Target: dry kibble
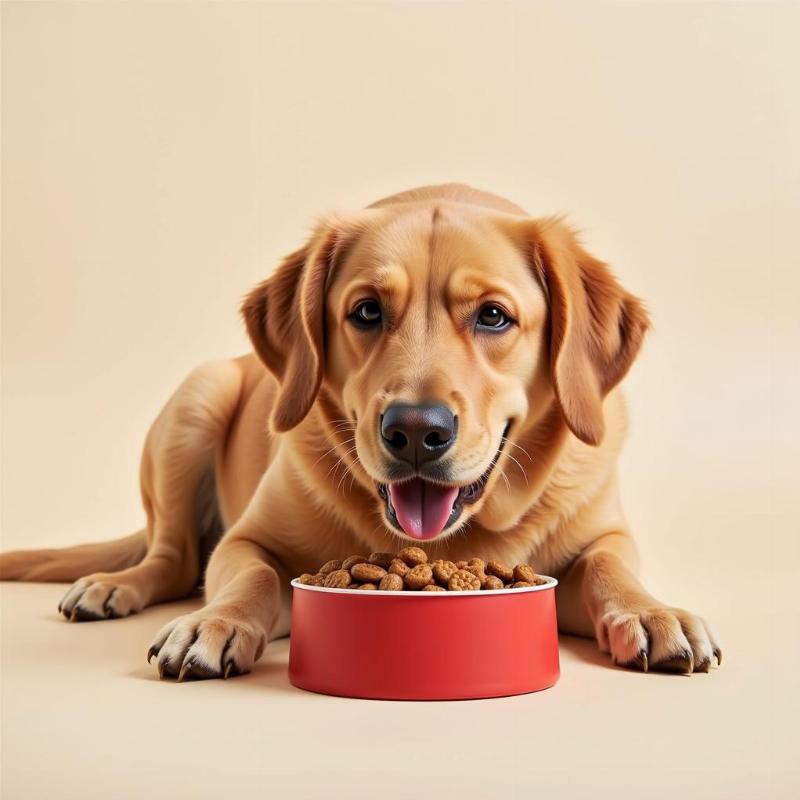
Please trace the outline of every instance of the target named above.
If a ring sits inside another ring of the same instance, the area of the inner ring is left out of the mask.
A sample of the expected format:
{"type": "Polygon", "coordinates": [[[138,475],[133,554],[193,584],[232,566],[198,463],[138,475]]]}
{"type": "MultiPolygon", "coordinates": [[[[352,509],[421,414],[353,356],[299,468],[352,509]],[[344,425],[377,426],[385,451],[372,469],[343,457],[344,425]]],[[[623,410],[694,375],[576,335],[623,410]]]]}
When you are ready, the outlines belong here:
{"type": "Polygon", "coordinates": [[[389,553],[376,552],[370,554],[368,561],[372,564],[375,564],[388,570],[389,567],[392,561],[395,557],[393,554],[389,553]]]}
{"type": "Polygon", "coordinates": [[[409,568],[407,564],[398,558],[394,558],[391,562],[387,572],[398,575],[403,578],[409,570],[409,568]]]}
{"type": "Polygon", "coordinates": [[[404,578],[406,586],[413,590],[419,590],[428,585],[433,583],[433,574],[431,566],[427,564],[418,564],[407,572],[404,578]]]}
{"type": "Polygon", "coordinates": [[[359,581],[377,583],[386,575],[386,570],[378,565],[365,562],[357,564],[351,568],[350,572],[353,578],[359,581]]]}
{"type": "Polygon", "coordinates": [[[519,564],[512,568],[496,560],[485,561],[477,557],[466,560],[451,561],[446,559],[437,559],[429,563],[426,552],[419,547],[411,546],[402,549],[396,556],[390,553],[376,552],[368,556],[352,555],[342,560],[330,560],[316,573],[303,573],[297,579],[298,583],[307,586],[323,586],[327,588],[367,591],[426,591],[430,592],[522,589],[549,583],[547,578],[537,575],[529,564],[519,564]]]}
{"type": "Polygon", "coordinates": [[[455,562],[438,559],[431,564],[435,580],[441,585],[446,586],[451,576],[457,569],[455,562]]]}
{"type": "Polygon", "coordinates": [[[387,573],[380,581],[378,588],[383,591],[402,591],[404,587],[403,577],[394,573],[387,573]]]}
{"type": "Polygon", "coordinates": [[[452,591],[472,591],[480,589],[480,579],[471,572],[464,569],[457,569],[451,576],[448,582],[448,589],[452,591]]]}
{"type": "Polygon", "coordinates": [[[330,572],[327,575],[324,582],[324,586],[328,588],[347,588],[351,582],[351,577],[349,571],[342,569],[338,569],[330,572]]]}
{"type": "Polygon", "coordinates": [[[420,547],[411,546],[403,549],[398,553],[398,558],[410,567],[414,567],[418,565],[426,563],[428,559],[427,554],[420,547]]]}
{"type": "Polygon", "coordinates": [[[514,580],[517,582],[524,582],[533,583],[536,578],[536,574],[532,567],[526,564],[519,564],[514,567],[513,574],[514,580]]]}
{"type": "Polygon", "coordinates": [[[486,566],[486,572],[490,575],[495,576],[505,582],[511,582],[513,579],[513,569],[498,561],[490,560],[486,566]]]}

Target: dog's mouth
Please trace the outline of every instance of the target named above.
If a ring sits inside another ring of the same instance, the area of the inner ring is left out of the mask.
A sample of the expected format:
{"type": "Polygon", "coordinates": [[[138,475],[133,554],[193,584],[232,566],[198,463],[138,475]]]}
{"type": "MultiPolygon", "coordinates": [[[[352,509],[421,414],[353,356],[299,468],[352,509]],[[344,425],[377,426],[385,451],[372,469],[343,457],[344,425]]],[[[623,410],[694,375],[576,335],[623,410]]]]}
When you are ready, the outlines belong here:
{"type": "Polygon", "coordinates": [[[457,521],[466,506],[476,503],[482,496],[490,476],[504,447],[509,426],[507,425],[495,455],[486,471],[475,481],[463,487],[429,480],[418,476],[398,482],[377,484],[377,492],[384,501],[386,517],[393,526],[412,538],[420,540],[432,540],[457,521]]]}

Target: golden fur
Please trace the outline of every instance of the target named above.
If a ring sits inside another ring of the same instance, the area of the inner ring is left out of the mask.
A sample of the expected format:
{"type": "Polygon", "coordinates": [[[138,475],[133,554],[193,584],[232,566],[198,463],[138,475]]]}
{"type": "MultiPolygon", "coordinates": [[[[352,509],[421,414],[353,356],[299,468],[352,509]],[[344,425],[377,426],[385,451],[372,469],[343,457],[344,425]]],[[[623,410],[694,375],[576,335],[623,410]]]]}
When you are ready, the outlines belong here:
{"type": "Polygon", "coordinates": [[[49,551],[21,551],[0,555],[0,575],[15,580],[76,580],[59,607],[73,621],[121,616],[191,593],[202,573],[202,549],[225,529],[205,572],[206,607],[171,622],[157,634],[151,649],[162,675],[217,677],[249,671],[269,639],[288,633],[289,579],[330,559],[358,552],[394,550],[408,542],[387,520],[375,484],[389,480],[376,420],[391,401],[437,400],[454,408],[460,422],[448,481],[463,487],[485,473],[508,434],[483,496],[435,540],[422,544],[431,557],[461,558],[477,555],[509,562],[531,561],[539,572],[559,577],[558,612],[561,630],[591,636],[621,665],[682,671],[707,670],[721,653],[703,619],[655,600],[637,580],[638,556],[620,505],[616,463],[626,430],[625,406],[618,386],[638,352],[649,321],[641,303],[622,288],[605,265],[587,253],[561,219],[533,219],[507,200],[457,184],[416,189],[379,201],[363,211],[323,218],[307,244],[292,254],[246,298],[241,311],[257,354],[199,367],[184,381],[156,420],[146,439],[140,479],[148,525],[143,531],[115,542],[49,551]],[[518,323],[501,335],[476,334],[470,319],[487,298],[503,306],[518,323]],[[347,319],[354,302],[365,296],[378,298],[387,318],[379,331],[357,330],[347,319]]]}

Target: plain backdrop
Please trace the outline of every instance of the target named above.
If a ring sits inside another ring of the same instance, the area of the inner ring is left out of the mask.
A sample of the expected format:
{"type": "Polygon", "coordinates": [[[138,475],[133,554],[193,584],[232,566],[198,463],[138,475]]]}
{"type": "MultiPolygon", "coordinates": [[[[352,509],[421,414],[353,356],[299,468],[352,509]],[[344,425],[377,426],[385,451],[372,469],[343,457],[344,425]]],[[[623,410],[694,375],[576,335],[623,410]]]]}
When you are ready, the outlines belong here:
{"type": "MultiPolygon", "coordinates": [[[[754,3],[47,3],[2,3],[2,547],[65,545],[126,534],[143,524],[136,478],[141,447],[148,425],[185,374],[200,362],[249,350],[237,312],[240,297],[304,239],[317,215],[336,208],[355,208],[414,185],[457,180],[503,194],[538,215],[564,211],[581,230],[589,251],[610,262],[626,287],[646,299],[655,325],[627,382],[633,427],[621,466],[625,506],[640,545],[645,579],[658,597],[708,614],[728,647],[755,670],[797,660],[797,608],[780,589],[797,581],[798,347],[798,224],[800,220],[799,4],[754,3]]],[[[768,715],[774,694],[756,704],[768,715]]],[[[773,773],[773,797],[785,785],[773,773]]],[[[776,716],[759,722],[774,730],[776,716]]]]}

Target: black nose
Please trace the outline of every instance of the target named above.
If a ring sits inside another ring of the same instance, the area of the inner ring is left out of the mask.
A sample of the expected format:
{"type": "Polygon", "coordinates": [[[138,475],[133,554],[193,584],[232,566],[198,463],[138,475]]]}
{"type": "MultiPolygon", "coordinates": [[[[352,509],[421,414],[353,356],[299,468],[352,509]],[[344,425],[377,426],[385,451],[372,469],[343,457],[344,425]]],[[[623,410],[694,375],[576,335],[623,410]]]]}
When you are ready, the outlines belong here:
{"type": "Polygon", "coordinates": [[[446,406],[439,404],[426,404],[416,405],[396,404],[387,408],[381,419],[380,427],[383,440],[387,448],[394,456],[416,468],[420,465],[438,458],[449,449],[456,439],[457,419],[446,406]]]}

